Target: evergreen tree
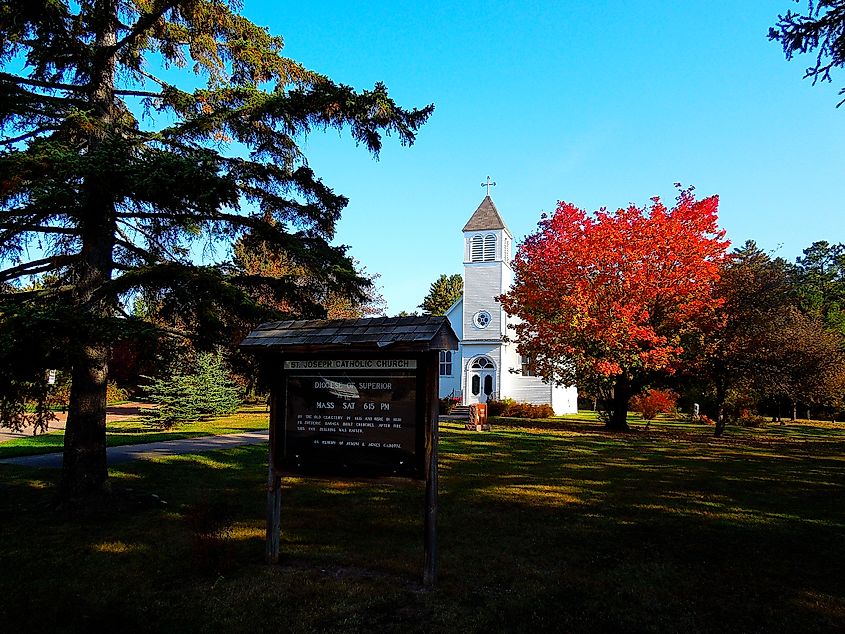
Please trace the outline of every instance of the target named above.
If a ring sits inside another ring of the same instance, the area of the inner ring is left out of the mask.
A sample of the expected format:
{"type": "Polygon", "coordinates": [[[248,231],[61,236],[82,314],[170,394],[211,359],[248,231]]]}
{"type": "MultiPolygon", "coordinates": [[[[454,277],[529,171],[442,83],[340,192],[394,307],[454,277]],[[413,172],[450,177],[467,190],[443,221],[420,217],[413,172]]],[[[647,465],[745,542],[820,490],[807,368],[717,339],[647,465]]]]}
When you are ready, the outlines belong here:
{"type": "Polygon", "coordinates": [[[152,380],[146,390],[148,399],[158,407],[144,411],[145,418],[153,425],[167,428],[175,424],[194,421],[206,418],[234,413],[241,403],[240,392],[231,379],[225,366],[221,352],[211,353],[200,353],[190,371],[172,371],[165,376],[152,380]]]}
{"type": "Polygon", "coordinates": [[[794,269],[796,291],[801,309],[807,313],[821,318],[827,326],[836,330],[845,336],[845,244],[832,245],[825,241],[817,241],[803,251],[803,257],[797,258],[794,269]]]}
{"type": "MultiPolygon", "coordinates": [[[[787,60],[791,60],[796,53],[804,54],[808,53],[815,54],[814,64],[806,69],[805,78],[812,78],[814,86],[818,80],[831,82],[831,70],[845,66],[845,0],[807,0],[807,9],[805,14],[788,10],[785,14],[779,15],[777,24],[769,29],[769,40],[781,42],[787,60]]],[[[838,102],[837,107],[845,103],[845,87],[838,94],[844,98],[838,102]]]]}
{"type": "MultiPolygon", "coordinates": [[[[378,155],[384,134],[396,134],[404,145],[411,144],[434,106],[405,111],[390,99],[383,84],[359,93],[282,56],[283,41],[239,14],[239,0],[0,0],[0,264],[0,285],[50,271],[56,281],[43,289],[0,295],[0,320],[11,322],[23,311],[46,311],[54,328],[38,332],[31,328],[5,352],[11,359],[21,356],[21,341],[48,342],[61,349],[72,375],[61,490],[64,498],[98,489],[106,481],[105,402],[110,343],[128,329],[143,330],[144,320],[121,318],[124,305],[135,292],[156,300],[147,304],[179,314],[187,330],[216,334],[225,326],[223,307],[244,312],[256,307],[243,290],[260,281],[250,275],[230,275],[222,266],[198,266],[190,257],[193,244],[227,244],[249,230],[283,252],[326,287],[360,297],[366,285],[342,247],[331,246],[335,225],[347,200],[330,189],[309,168],[299,143],[313,128],[348,128],[356,142],[378,155]],[[184,90],[154,72],[157,66],[192,69],[184,90]]],[[[276,284],[276,292],[305,314],[310,310],[291,285],[276,284]]]]}
{"type": "Polygon", "coordinates": [[[461,274],[454,274],[450,276],[443,274],[431,284],[429,291],[423,301],[418,307],[422,309],[425,314],[434,315],[444,315],[449,308],[462,296],[463,290],[463,282],[461,274]]]}

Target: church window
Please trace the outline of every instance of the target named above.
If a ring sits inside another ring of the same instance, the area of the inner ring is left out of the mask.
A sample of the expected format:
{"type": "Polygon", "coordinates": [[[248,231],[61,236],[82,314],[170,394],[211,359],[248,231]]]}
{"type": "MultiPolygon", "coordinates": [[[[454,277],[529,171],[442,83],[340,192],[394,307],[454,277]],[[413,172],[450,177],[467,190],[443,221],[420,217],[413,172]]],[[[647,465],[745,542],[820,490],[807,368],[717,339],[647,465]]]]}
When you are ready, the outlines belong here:
{"type": "Polygon", "coordinates": [[[492,317],[489,312],[485,311],[478,311],[473,317],[473,322],[476,327],[483,329],[487,327],[492,321],[492,317]]]}
{"type": "Polygon", "coordinates": [[[476,235],[472,237],[470,245],[470,262],[479,262],[483,260],[484,251],[483,246],[483,239],[481,235],[476,235]]]}
{"type": "Polygon", "coordinates": [[[524,376],[536,376],[536,369],[535,364],[533,358],[527,355],[521,355],[521,374],[524,376]]]}
{"type": "Polygon", "coordinates": [[[493,261],[495,258],[496,242],[496,238],[494,234],[489,234],[484,237],[483,256],[483,261],[493,261]]]}
{"type": "Polygon", "coordinates": [[[476,396],[480,393],[480,378],[477,374],[472,376],[471,385],[471,390],[473,395],[476,396]]]}
{"type": "Polygon", "coordinates": [[[492,375],[489,374],[484,377],[484,391],[485,395],[489,397],[492,393],[493,389],[493,380],[492,375]]]}
{"type": "Polygon", "coordinates": [[[452,351],[440,351],[439,355],[440,357],[439,368],[439,372],[440,376],[452,376],[452,351]]]}
{"type": "Polygon", "coordinates": [[[487,357],[479,357],[472,362],[471,367],[473,369],[493,369],[494,365],[492,361],[487,357]]]}

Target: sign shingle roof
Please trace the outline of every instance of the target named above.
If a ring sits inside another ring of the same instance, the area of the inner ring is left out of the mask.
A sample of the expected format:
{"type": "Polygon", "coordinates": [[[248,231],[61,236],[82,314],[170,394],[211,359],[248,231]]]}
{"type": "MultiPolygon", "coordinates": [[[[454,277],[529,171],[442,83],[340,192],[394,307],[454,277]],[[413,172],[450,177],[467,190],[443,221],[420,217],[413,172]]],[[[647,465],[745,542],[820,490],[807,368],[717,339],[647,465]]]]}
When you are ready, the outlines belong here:
{"type": "Polygon", "coordinates": [[[260,325],[243,340],[239,347],[250,351],[277,350],[288,352],[312,352],[318,349],[347,349],[352,350],[389,348],[403,351],[450,350],[457,349],[458,339],[445,316],[418,316],[414,317],[386,317],[334,320],[302,320],[269,322],[260,325]]]}

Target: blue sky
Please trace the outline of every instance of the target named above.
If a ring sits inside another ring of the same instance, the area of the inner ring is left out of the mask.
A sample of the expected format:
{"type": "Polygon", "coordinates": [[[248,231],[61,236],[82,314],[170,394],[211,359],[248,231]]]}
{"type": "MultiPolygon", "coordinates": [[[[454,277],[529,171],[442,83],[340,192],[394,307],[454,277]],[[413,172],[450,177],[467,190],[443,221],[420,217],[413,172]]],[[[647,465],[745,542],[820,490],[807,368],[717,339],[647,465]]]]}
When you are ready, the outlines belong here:
{"type": "Polygon", "coordinates": [[[416,308],[438,274],[462,272],[461,228],[485,195],[480,184],[488,174],[498,183],[491,195],[518,241],[534,229],[542,211],[552,211],[559,199],[590,209],[646,203],[652,195],[673,199],[675,182],[695,186],[699,195],[720,194],[720,222],[736,245],[750,238],[791,261],[814,241],[845,242],[843,194],[845,187],[845,107],[836,109],[838,87],[845,83],[845,71],[834,77],[834,83],[814,86],[802,78],[808,58],[786,62],[778,45],[767,40],[767,28],[788,8],[804,8],[787,0],[648,2],[644,1],[403,3],[375,1],[287,3],[245,0],[244,15],[285,38],[287,55],[336,80],[363,90],[382,80],[398,103],[407,107],[436,103],[436,111],[410,149],[389,138],[377,162],[343,133],[314,134],[303,143],[311,165],[329,186],[351,198],[336,236],[380,281],[390,314],[416,308]]]}

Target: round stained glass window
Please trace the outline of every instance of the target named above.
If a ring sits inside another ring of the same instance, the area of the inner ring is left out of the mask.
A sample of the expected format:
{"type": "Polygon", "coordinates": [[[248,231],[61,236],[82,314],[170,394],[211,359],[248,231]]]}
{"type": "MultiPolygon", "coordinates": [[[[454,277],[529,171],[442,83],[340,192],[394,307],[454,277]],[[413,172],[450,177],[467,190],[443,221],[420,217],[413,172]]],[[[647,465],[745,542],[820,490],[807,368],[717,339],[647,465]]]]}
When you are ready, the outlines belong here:
{"type": "Polygon", "coordinates": [[[482,329],[488,326],[492,320],[490,313],[486,311],[480,311],[475,314],[473,318],[473,322],[475,326],[482,329]]]}

